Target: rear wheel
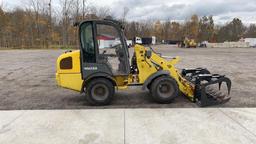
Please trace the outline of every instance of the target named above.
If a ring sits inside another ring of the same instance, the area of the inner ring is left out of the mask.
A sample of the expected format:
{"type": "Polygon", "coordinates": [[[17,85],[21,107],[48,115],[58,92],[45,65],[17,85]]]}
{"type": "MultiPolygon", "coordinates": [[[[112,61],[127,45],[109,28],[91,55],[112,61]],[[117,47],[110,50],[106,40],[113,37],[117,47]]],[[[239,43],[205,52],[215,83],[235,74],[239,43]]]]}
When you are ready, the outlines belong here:
{"type": "Polygon", "coordinates": [[[110,103],[115,92],[114,86],[112,82],[107,79],[103,78],[96,78],[98,79],[91,80],[86,86],[86,96],[89,103],[93,105],[106,105],[110,104],[110,103]]]}
{"type": "Polygon", "coordinates": [[[170,77],[166,76],[164,77],[160,77],[154,80],[151,85],[150,88],[150,92],[152,97],[156,102],[165,104],[170,103],[171,103],[173,99],[177,97],[179,93],[179,89],[175,79],[174,79],[170,77]]]}

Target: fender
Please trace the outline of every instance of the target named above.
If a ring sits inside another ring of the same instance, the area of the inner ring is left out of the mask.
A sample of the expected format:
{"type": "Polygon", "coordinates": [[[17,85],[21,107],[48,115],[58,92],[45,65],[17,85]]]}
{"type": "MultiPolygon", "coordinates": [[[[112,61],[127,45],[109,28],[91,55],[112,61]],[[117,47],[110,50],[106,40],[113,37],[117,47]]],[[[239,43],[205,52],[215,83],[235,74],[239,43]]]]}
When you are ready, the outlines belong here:
{"type": "Polygon", "coordinates": [[[146,90],[146,89],[151,82],[158,77],[163,76],[170,76],[170,72],[166,70],[163,70],[159,71],[155,73],[148,77],[146,81],[144,83],[142,87],[142,90],[146,90]]]}
{"type": "Polygon", "coordinates": [[[83,82],[82,87],[80,92],[82,92],[80,93],[84,92],[84,87],[86,84],[86,83],[95,78],[104,78],[109,80],[114,84],[112,85],[116,86],[116,82],[114,78],[109,74],[107,73],[100,72],[93,74],[87,77],[83,82]]]}

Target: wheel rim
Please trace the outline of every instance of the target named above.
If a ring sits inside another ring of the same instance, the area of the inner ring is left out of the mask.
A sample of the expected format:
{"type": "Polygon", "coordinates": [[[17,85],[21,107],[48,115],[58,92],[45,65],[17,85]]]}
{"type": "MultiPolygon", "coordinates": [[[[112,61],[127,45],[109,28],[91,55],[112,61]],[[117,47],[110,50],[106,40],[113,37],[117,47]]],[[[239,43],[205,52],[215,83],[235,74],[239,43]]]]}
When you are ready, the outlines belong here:
{"type": "Polygon", "coordinates": [[[172,85],[168,82],[163,82],[161,83],[160,83],[157,89],[158,94],[159,92],[160,97],[164,98],[168,98],[172,96],[174,92],[174,89],[172,85]]]}
{"type": "Polygon", "coordinates": [[[102,101],[106,99],[108,97],[109,93],[107,86],[106,86],[103,84],[99,84],[95,85],[92,89],[91,94],[92,92],[92,96],[95,100],[102,101]]]}

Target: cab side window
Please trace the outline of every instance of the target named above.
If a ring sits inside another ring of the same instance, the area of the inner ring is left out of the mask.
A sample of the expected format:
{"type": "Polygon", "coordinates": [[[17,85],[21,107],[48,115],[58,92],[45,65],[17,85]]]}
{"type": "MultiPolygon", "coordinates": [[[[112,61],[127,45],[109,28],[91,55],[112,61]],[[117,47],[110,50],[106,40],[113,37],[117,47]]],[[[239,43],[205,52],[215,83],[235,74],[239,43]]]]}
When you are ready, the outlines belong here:
{"type": "Polygon", "coordinates": [[[99,52],[98,59],[99,63],[103,63],[108,65],[114,75],[119,75],[126,74],[127,70],[126,63],[126,52],[122,42],[121,35],[119,31],[118,32],[118,28],[110,24],[104,24],[98,23],[97,25],[96,34],[97,46],[98,44],[99,52]]]}
{"type": "Polygon", "coordinates": [[[96,61],[96,52],[94,42],[93,32],[92,25],[91,23],[86,23],[81,26],[81,40],[83,55],[83,61],[87,63],[95,63],[96,61]]]}
{"type": "Polygon", "coordinates": [[[119,35],[119,34],[116,28],[110,25],[101,24],[97,24],[97,40],[100,51],[103,49],[107,50],[108,49],[112,49],[116,47],[116,46],[120,46],[121,45],[121,41],[119,35]]]}

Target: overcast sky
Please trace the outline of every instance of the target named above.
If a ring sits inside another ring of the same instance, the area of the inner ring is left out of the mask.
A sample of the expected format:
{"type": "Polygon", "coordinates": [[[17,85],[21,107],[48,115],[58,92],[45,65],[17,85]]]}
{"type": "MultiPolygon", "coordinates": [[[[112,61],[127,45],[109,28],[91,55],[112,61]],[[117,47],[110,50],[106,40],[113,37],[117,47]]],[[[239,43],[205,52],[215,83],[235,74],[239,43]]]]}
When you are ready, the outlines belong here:
{"type": "MultiPolygon", "coordinates": [[[[200,16],[207,15],[213,15],[216,22],[219,23],[224,23],[231,20],[235,17],[242,19],[244,23],[256,23],[256,0],[88,0],[90,4],[98,6],[106,6],[111,8],[112,12],[116,17],[120,17],[124,7],[129,7],[129,12],[127,18],[130,20],[134,20],[157,19],[164,20],[168,19],[173,20],[184,20],[189,18],[192,14],[196,14],[200,16]]],[[[17,6],[22,7],[26,0],[1,0],[0,1],[4,1],[5,7],[11,8],[17,6]]],[[[53,0],[54,4],[58,6],[58,0],[53,0]]]]}

